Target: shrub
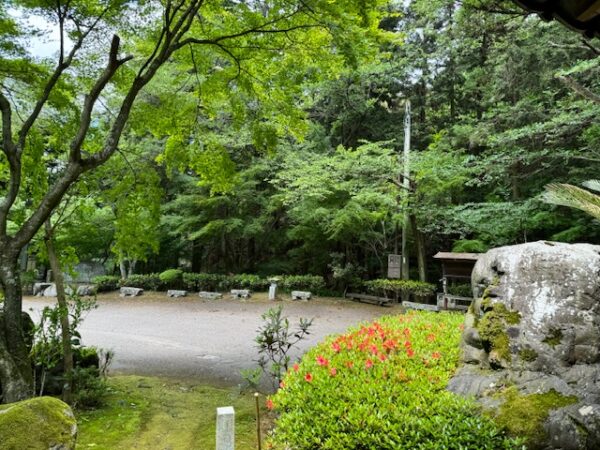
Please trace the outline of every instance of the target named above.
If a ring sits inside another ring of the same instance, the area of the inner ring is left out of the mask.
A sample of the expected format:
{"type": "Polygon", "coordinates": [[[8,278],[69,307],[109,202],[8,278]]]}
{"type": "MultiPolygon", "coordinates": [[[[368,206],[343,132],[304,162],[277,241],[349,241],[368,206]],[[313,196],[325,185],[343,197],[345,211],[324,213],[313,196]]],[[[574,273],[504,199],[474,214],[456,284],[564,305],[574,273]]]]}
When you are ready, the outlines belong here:
{"type": "Polygon", "coordinates": [[[231,289],[240,288],[249,289],[253,291],[262,291],[267,290],[270,283],[267,279],[261,278],[260,276],[251,274],[240,274],[236,275],[233,275],[226,278],[230,286],[226,289],[231,289]]]}
{"type": "Polygon", "coordinates": [[[377,279],[375,280],[367,281],[363,284],[366,289],[378,295],[382,295],[386,297],[397,298],[404,293],[419,297],[432,295],[435,292],[436,286],[432,284],[424,282],[413,280],[383,279],[377,279]]]}
{"type": "Polygon", "coordinates": [[[171,288],[173,289],[180,288],[183,282],[183,271],[179,269],[169,269],[159,274],[159,279],[162,283],[162,287],[167,289],[171,288]]]}
{"type": "Polygon", "coordinates": [[[452,252],[480,253],[484,253],[488,251],[489,246],[483,242],[479,240],[458,240],[453,243],[452,252]]]}
{"type": "Polygon", "coordinates": [[[282,289],[287,291],[300,290],[310,291],[313,293],[317,294],[321,292],[325,289],[325,282],[324,277],[312,275],[286,275],[281,277],[280,285],[282,289]]]}
{"type": "Polygon", "coordinates": [[[192,291],[217,291],[221,289],[221,282],[227,276],[219,274],[199,273],[183,273],[183,282],[185,289],[192,291]]]}
{"type": "Polygon", "coordinates": [[[97,287],[97,292],[107,292],[116,290],[119,288],[119,284],[120,278],[117,276],[105,275],[107,276],[97,276],[92,279],[92,283],[94,283],[97,287]]]}
{"type": "Polygon", "coordinates": [[[458,363],[461,315],[412,312],[404,316],[384,317],[378,322],[352,329],[346,334],[329,338],[309,351],[285,376],[278,392],[267,400],[267,406],[280,414],[269,442],[276,449],[368,449],[410,449],[472,448],[485,449],[517,448],[518,443],[506,437],[490,419],[479,415],[473,403],[449,392],[445,388],[458,363]]]}
{"type": "Polygon", "coordinates": [[[126,280],[121,280],[121,286],[124,286],[140,288],[146,290],[156,291],[160,288],[162,284],[158,273],[152,273],[150,274],[137,274],[129,276],[126,280]]]}
{"type": "Polygon", "coordinates": [[[278,307],[270,309],[262,315],[263,325],[258,330],[258,334],[255,340],[258,346],[260,356],[258,362],[261,369],[266,373],[271,376],[272,381],[276,381],[275,386],[279,384],[283,376],[289,368],[290,358],[289,353],[294,350],[298,343],[310,334],[308,330],[312,324],[313,319],[308,320],[300,317],[298,326],[296,331],[291,331],[289,321],[286,317],[282,317],[283,306],[279,305],[278,307]]]}

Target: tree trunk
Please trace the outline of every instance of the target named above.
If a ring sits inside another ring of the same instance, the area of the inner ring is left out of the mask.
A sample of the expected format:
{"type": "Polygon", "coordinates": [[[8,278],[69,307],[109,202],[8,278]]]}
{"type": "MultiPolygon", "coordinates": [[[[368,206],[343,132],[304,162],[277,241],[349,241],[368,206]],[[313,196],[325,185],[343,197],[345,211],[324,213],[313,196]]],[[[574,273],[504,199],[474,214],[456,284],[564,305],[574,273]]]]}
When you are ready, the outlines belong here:
{"type": "Polygon", "coordinates": [[[415,214],[411,214],[410,219],[413,233],[415,240],[418,267],[419,277],[420,281],[426,282],[427,275],[426,274],[426,261],[425,242],[423,234],[417,227],[417,222],[415,214]]]}
{"type": "Polygon", "coordinates": [[[121,279],[124,280],[127,278],[127,272],[125,260],[121,260],[119,264],[121,279]]]}
{"type": "Polygon", "coordinates": [[[55,246],[53,232],[49,218],[45,224],[45,239],[49,262],[54,275],[57,294],[57,300],[60,310],[61,340],[63,355],[63,365],[65,380],[63,387],[63,401],[72,405],[72,377],[74,366],[69,319],[68,305],[66,297],[63,273],[55,246]]]}
{"type": "Polygon", "coordinates": [[[33,393],[33,371],[26,342],[24,336],[21,312],[22,308],[22,294],[18,266],[18,258],[19,252],[3,244],[2,254],[0,258],[0,283],[5,294],[3,319],[0,323],[0,384],[2,388],[2,402],[11,403],[31,397],[33,393]]]}

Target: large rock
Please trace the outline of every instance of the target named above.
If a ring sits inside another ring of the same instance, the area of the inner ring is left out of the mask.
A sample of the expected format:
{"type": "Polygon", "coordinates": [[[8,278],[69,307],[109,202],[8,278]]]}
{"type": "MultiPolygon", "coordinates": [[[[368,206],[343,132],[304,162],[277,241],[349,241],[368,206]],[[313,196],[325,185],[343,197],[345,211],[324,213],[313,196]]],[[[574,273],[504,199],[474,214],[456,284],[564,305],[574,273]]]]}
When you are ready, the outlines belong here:
{"type": "Polygon", "coordinates": [[[544,442],[532,443],[532,447],[597,449],[600,441],[600,341],[600,246],[549,242],[536,242],[493,249],[478,259],[472,274],[472,283],[475,300],[467,312],[461,345],[463,366],[449,385],[449,389],[460,394],[473,395],[485,405],[492,398],[497,398],[505,386],[513,386],[524,399],[522,403],[546,401],[547,413],[543,418],[544,442]]]}
{"type": "Polygon", "coordinates": [[[52,397],[39,397],[19,402],[0,406],[0,448],[7,450],[38,449],[67,450],[75,448],[77,432],[77,423],[69,406],[63,402],[52,397]]]}

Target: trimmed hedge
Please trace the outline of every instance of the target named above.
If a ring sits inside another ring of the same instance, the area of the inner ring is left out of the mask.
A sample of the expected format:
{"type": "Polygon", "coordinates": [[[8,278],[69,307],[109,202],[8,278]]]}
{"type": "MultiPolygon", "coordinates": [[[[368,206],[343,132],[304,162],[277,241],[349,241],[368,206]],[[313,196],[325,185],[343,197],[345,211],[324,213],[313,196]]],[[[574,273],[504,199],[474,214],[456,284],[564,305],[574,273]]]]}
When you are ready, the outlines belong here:
{"type": "Polygon", "coordinates": [[[117,290],[119,287],[120,278],[117,276],[105,275],[107,276],[98,276],[94,277],[91,281],[97,286],[97,292],[107,292],[117,290]]]}
{"type": "Polygon", "coordinates": [[[420,297],[433,295],[436,289],[434,284],[413,280],[383,279],[378,279],[364,282],[363,285],[367,290],[378,295],[382,295],[389,298],[398,298],[401,294],[406,293],[411,295],[414,297],[420,297]]]}
{"type": "Polygon", "coordinates": [[[374,323],[351,329],[346,334],[330,337],[306,353],[299,364],[294,364],[284,378],[277,393],[267,399],[267,407],[278,413],[274,430],[269,439],[268,448],[281,449],[390,449],[507,449],[520,448],[520,443],[505,436],[492,420],[479,414],[475,404],[446,390],[446,386],[458,364],[460,331],[463,315],[422,312],[412,312],[405,315],[384,317],[374,323]]]}

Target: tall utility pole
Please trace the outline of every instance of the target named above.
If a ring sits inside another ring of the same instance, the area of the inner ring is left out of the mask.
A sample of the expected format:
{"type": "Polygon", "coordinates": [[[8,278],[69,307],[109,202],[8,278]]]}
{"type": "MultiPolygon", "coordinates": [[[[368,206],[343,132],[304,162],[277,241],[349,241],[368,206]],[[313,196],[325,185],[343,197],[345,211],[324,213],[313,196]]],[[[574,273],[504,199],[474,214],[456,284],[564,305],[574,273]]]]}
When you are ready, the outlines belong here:
{"type": "MultiPolygon", "coordinates": [[[[410,173],[409,167],[410,145],[411,109],[410,100],[407,99],[405,108],[404,129],[403,171],[403,185],[407,198],[410,191],[410,183],[409,179],[410,173]]],[[[406,280],[409,279],[409,258],[407,244],[408,230],[410,225],[408,205],[408,201],[404,203],[405,210],[403,220],[401,250],[402,265],[401,270],[401,278],[406,280]]]]}

